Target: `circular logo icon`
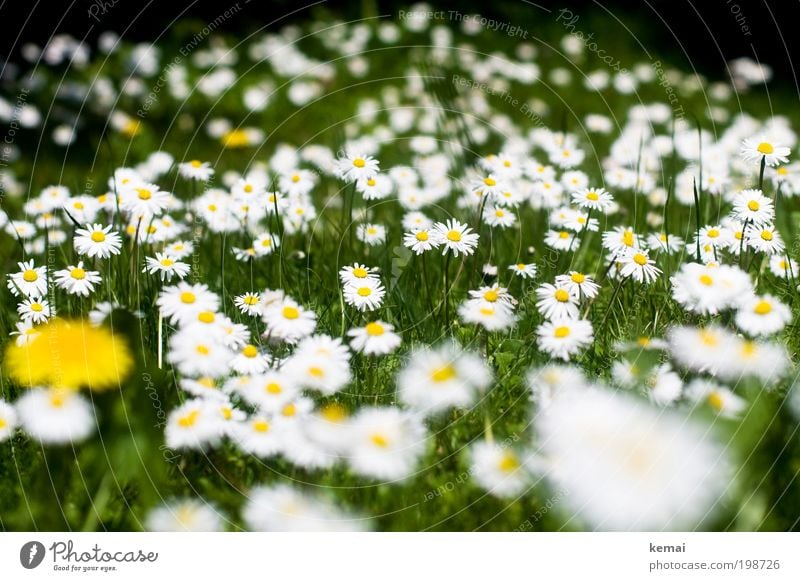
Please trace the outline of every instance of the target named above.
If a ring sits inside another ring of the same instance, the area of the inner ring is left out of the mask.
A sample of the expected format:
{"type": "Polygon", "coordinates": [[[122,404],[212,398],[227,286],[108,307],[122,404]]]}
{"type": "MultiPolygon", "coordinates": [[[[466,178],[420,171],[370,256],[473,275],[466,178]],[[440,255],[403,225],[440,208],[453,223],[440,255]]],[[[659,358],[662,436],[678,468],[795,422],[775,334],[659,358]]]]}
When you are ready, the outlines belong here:
{"type": "Polygon", "coordinates": [[[43,544],[37,541],[30,541],[23,545],[20,551],[20,561],[23,567],[27,569],[33,569],[40,565],[45,556],[45,548],[43,544]]]}

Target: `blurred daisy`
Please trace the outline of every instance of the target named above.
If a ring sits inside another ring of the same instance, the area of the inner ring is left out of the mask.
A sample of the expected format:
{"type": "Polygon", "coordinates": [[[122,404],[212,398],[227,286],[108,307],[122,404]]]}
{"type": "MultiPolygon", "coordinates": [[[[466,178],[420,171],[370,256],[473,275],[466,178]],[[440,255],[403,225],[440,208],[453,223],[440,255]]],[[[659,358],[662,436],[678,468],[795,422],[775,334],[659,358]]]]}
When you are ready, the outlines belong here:
{"type": "Polygon", "coordinates": [[[219,299],[217,295],[209,290],[206,284],[192,284],[181,282],[176,285],[166,287],[160,292],[156,303],[164,317],[172,323],[182,324],[195,320],[200,312],[216,312],[219,307],[219,299]]]}
{"type": "Polygon", "coordinates": [[[367,278],[355,283],[349,283],[344,286],[343,292],[345,302],[349,305],[354,307],[360,311],[372,311],[380,307],[386,292],[380,280],[372,278],[367,278]]]}
{"type": "Polygon", "coordinates": [[[746,402],[727,388],[720,385],[712,381],[703,379],[695,379],[687,386],[687,395],[690,400],[698,404],[705,403],[715,412],[724,417],[731,418],[737,418],[746,408],[746,402]]]}
{"type": "Polygon", "coordinates": [[[563,285],[554,285],[549,283],[545,283],[536,288],[537,308],[542,315],[548,319],[561,318],[574,318],[578,317],[578,295],[571,293],[567,286],[563,285]]]}
{"type": "Polygon", "coordinates": [[[599,291],[599,285],[594,282],[591,277],[582,273],[575,271],[570,271],[569,274],[557,275],[555,279],[555,284],[559,287],[564,288],[573,295],[580,297],[591,298],[596,297],[599,291]]]}
{"type": "Polygon", "coordinates": [[[34,388],[24,392],[15,403],[21,428],[32,438],[46,444],[60,444],[85,440],[96,428],[96,420],[93,408],[87,399],[74,390],[49,388],[34,388]]]}
{"type": "Polygon", "coordinates": [[[208,401],[203,399],[190,399],[170,412],[165,430],[166,445],[173,449],[199,449],[216,444],[222,438],[222,424],[220,419],[213,413],[208,401]]]}
{"type": "Polygon", "coordinates": [[[404,233],[404,246],[409,248],[418,255],[419,255],[428,250],[439,247],[440,243],[430,230],[417,228],[409,232],[404,233]]]}
{"type": "Polygon", "coordinates": [[[362,476],[388,481],[396,481],[404,479],[411,475],[425,446],[425,430],[422,424],[414,415],[396,408],[367,408],[361,409],[351,422],[351,442],[346,457],[352,469],[362,476]]]}
{"type": "Polygon", "coordinates": [[[17,414],[13,406],[0,398],[0,443],[13,435],[18,423],[17,414]]]}
{"type": "Polygon", "coordinates": [[[237,373],[244,375],[249,375],[262,373],[268,369],[271,359],[269,355],[260,351],[257,346],[250,344],[244,346],[230,362],[231,369],[237,373]]]}
{"type": "Polygon", "coordinates": [[[357,531],[365,529],[365,520],[346,514],[336,505],[323,499],[305,494],[285,484],[278,484],[269,487],[263,486],[251,490],[243,510],[243,519],[248,529],[252,531],[277,532],[309,532],[357,531]]]}
{"type": "Polygon", "coordinates": [[[178,166],[179,173],[183,178],[198,181],[209,181],[214,174],[214,170],[209,162],[202,162],[198,160],[192,160],[192,161],[181,163],[178,166]]]}
{"type": "Polygon", "coordinates": [[[356,233],[358,239],[369,246],[375,246],[385,242],[386,236],[386,230],[384,226],[379,224],[362,224],[358,226],[356,233]]]}
{"type": "Polygon", "coordinates": [[[656,280],[661,275],[661,270],[655,266],[655,261],[649,258],[647,251],[643,249],[638,249],[625,252],[619,260],[622,265],[621,276],[626,278],[631,277],[638,282],[648,284],[656,280]]]}
{"type": "Polygon", "coordinates": [[[316,315],[313,311],[307,310],[289,297],[269,304],[264,307],[262,318],[267,326],[268,333],[274,337],[293,342],[312,334],[316,326],[316,315]]]}
{"type": "Polygon", "coordinates": [[[261,296],[258,293],[249,292],[235,297],[234,302],[237,307],[244,314],[252,316],[260,316],[262,312],[261,296]]]}
{"type": "Polygon", "coordinates": [[[567,361],[573,356],[592,343],[593,337],[593,331],[591,323],[587,320],[572,318],[555,318],[544,323],[538,327],[536,331],[538,338],[537,342],[541,350],[554,357],[567,361]]]}
{"type": "Polygon", "coordinates": [[[351,337],[350,344],[351,348],[357,352],[362,352],[367,355],[383,355],[393,352],[401,343],[401,339],[399,335],[394,332],[394,326],[379,320],[367,323],[365,326],[354,328],[348,331],[348,336],[351,337]]]}
{"type": "Polygon", "coordinates": [[[510,270],[517,276],[524,279],[530,279],[535,278],[537,272],[537,268],[535,264],[516,263],[508,266],[508,270],[510,270]]]}
{"type": "Polygon", "coordinates": [[[337,160],[335,166],[335,172],[337,176],[349,182],[355,182],[359,180],[372,178],[378,174],[379,168],[379,162],[372,157],[359,152],[349,151],[337,160]]]}
{"type": "Polygon", "coordinates": [[[783,278],[797,278],[800,274],[798,270],[798,263],[794,260],[786,256],[776,255],[770,256],[769,268],[774,275],[783,278]]]}
{"type": "Polygon", "coordinates": [[[613,203],[613,196],[602,188],[587,188],[572,194],[572,202],[580,207],[592,210],[597,210],[601,212],[606,212],[613,203]]]}
{"type": "Polygon", "coordinates": [[[792,319],[791,309],[771,295],[765,295],[759,296],[755,295],[743,301],[739,307],[735,319],[736,325],[745,332],[754,336],[774,334],[782,330],[792,319]]]}
{"type": "Polygon", "coordinates": [[[218,532],[223,530],[223,517],[213,505],[199,499],[188,498],[168,502],[151,510],[147,515],[144,528],[152,532],[218,532]]]}
{"type": "Polygon", "coordinates": [[[470,450],[471,462],[471,474],[476,483],[494,496],[502,498],[514,498],[524,492],[529,485],[529,476],[523,465],[522,459],[513,449],[489,442],[483,441],[473,445],[470,450]]]}

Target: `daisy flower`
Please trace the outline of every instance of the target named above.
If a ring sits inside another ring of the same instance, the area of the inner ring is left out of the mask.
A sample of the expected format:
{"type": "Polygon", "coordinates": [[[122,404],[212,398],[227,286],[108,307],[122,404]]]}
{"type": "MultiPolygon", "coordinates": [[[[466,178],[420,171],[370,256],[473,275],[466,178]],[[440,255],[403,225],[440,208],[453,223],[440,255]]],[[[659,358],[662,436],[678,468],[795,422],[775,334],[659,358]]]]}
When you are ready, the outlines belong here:
{"type": "Polygon", "coordinates": [[[768,224],[774,220],[775,214],[773,202],[763,194],[760,190],[752,189],[747,189],[736,194],[733,200],[732,217],[741,222],[749,222],[756,225],[768,224]]]}
{"type": "Polygon", "coordinates": [[[753,296],[743,301],[739,307],[735,319],[735,323],[740,329],[753,336],[774,334],[782,330],[792,319],[791,309],[771,295],[763,295],[761,296],[753,296]]]}
{"type": "Polygon", "coordinates": [[[335,168],[335,172],[338,177],[348,182],[355,182],[359,180],[372,178],[378,174],[379,168],[379,162],[372,157],[358,152],[351,151],[346,153],[336,161],[335,168]]]}
{"type": "Polygon", "coordinates": [[[746,230],[746,239],[747,245],[759,252],[772,255],[781,253],[785,250],[785,246],[781,236],[774,225],[768,225],[752,226],[746,230]]]}
{"type": "Polygon", "coordinates": [[[656,280],[661,275],[661,270],[655,266],[655,261],[649,258],[647,251],[643,249],[637,249],[625,252],[618,262],[622,263],[622,269],[620,275],[625,278],[631,277],[638,282],[648,284],[656,280]]]}
{"type": "Polygon", "coordinates": [[[30,297],[18,304],[17,311],[23,321],[38,324],[46,322],[51,317],[51,309],[48,301],[45,299],[30,297]]]}
{"type": "Polygon", "coordinates": [[[284,370],[275,370],[271,369],[251,378],[244,387],[238,390],[244,399],[249,403],[255,406],[262,412],[266,414],[273,414],[277,413],[287,404],[296,398],[299,393],[299,389],[284,370]]]}
{"type": "Polygon", "coordinates": [[[475,444],[470,448],[471,466],[470,474],[477,484],[494,496],[501,498],[514,498],[521,494],[529,485],[529,475],[523,466],[523,462],[519,454],[509,447],[505,447],[491,442],[483,441],[475,444]]]}
{"type": "Polygon", "coordinates": [[[368,278],[355,283],[347,283],[343,288],[344,299],[347,304],[354,307],[360,311],[372,311],[380,307],[386,292],[380,280],[372,278],[368,278]]]}
{"type": "Polygon", "coordinates": [[[248,530],[268,532],[310,532],[359,531],[365,528],[363,519],[345,513],[332,502],[305,494],[285,484],[278,484],[269,487],[265,486],[257,487],[250,492],[248,500],[243,509],[243,519],[248,530]]]}
{"type": "Polygon", "coordinates": [[[684,242],[681,237],[674,235],[662,232],[660,233],[652,233],[646,237],[646,247],[655,252],[664,252],[671,255],[672,254],[680,251],[684,246],[684,242]]]}
{"type": "Polygon", "coordinates": [[[280,238],[269,233],[261,233],[253,242],[252,248],[257,256],[266,256],[272,254],[280,245],[280,238]]]}
{"type": "Polygon", "coordinates": [[[16,336],[15,344],[19,347],[23,347],[36,339],[41,334],[31,321],[23,321],[15,324],[16,331],[10,333],[11,336],[16,336]]]}
{"type": "Polygon", "coordinates": [[[12,293],[16,296],[22,295],[30,297],[33,296],[38,297],[47,295],[47,291],[46,266],[36,267],[33,260],[17,263],[19,268],[18,272],[6,275],[8,279],[7,286],[12,293]]]}
{"type": "Polygon", "coordinates": [[[473,233],[471,228],[453,219],[449,219],[446,223],[437,222],[433,227],[432,231],[436,240],[444,247],[443,255],[451,251],[456,258],[462,253],[468,256],[473,254],[478,243],[479,234],[473,233]]]}
{"type": "Polygon", "coordinates": [[[610,208],[613,203],[613,196],[602,188],[588,188],[572,193],[572,202],[582,208],[593,210],[597,210],[601,212],[605,212],[610,208]]]}
{"type": "Polygon", "coordinates": [[[12,436],[18,424],[17,414],[13,406],[0,398],[0,442],[4,441],[12,436]]]}
{"type": "Polygon", "coordinates": [[[715,413],[727,418],[737,418],[747,407],[745,400],[734,394],[731,390],[712,381],[704,379],[695,379],[687,386],[687,395],[689,399],[698,404],[706,403],[715,413]]]}
{"type": "Polygon", "coordinates": [[[100,224],[93,224],[76,230],[73,242],[76,252],[80,255],[84,255],[91,258],[96,257],[105,259],[113,255],[118,255],[122,244],[120,236],[117,232],[112,230],[114,226],[110,225],[104,227],[100,224]]]}
{"type": "Polygon", "coordinates": [[[35,388],[25,391],[16,402],[16,410],[21,428],[32,438],[46,444],[58,444],[76,442],[86,439],[94,430],[97,422],[91,403],[76,391],[70,389],[35,388]]]}
{"type": "Polygon", "coordinates": [[[238,423],[233,427],[232,437],[238,447],[249,454],[262,458],[268,458],[276,456],[280,453],[283,447],[283,437],[280,429],[272,419],[264,415],[257,414],[243,422],[238,423]]]}
{"type": "Polygon", "coordinates": [[[569,274],[557,275],[555,279],[555,284],[559,287],[565,288],[573,295],[580,297],[593,298],[597,296],[600,286],[594,282],[591,277],[582,273],[575,271],[570,271],[569,274]]]}
{"type": "Polygon", "coordinates": [[[394,332],[394,327],[388,323],[378,320],[368,323],[362,327],[357,327],[349,330],[347,335],[351,338],[350,345],[353,350],[358,352],[362,352],[367,355],[385,355],[395,350],[401,343],[401,339],[399,335],[394,332]]]}
{"type": "Polygon", "coordinates": [[[491,302],[481,299],[470,299],[461,304],[458,310],[459,315],[462,321],[467,324],[475,324],[483,327],[488,331],[502,331],[510,328],[515,324],[516,319],[512,312],[511,308],[505,303],[499,302],[491,302]]]}
{"type": "Polygon", "coordinates": [[[674,360],[687,369],[700,372],[716,373],[729,365],[734,356],[737,338],[724,328],[716,325],[711,325],[703,328],[684,326],[673,327],[669,332],[668,339],[671,353],[674,360]]]}
{"type": "Polygon", "coordinates": [[[167,244],[164,248],[164,253],[176,259],[182,259],[192,254],[194,250],[194,246],[192,242],[179,240],[167,244]]]}
{"type": "Polygon", "coordinates": [[[798,270],[798,263],[787,256],[774,255],[770,257],[769,268],[774,275],[783,278],[797,278],[800,273],[798,270]]]}
{"type": "Polygon", "coordinates": [[[463,351],[457,344],[448,342],[436,347],[427,347],[415,350],[406,365],[397,375],[398,395],[400,400],[427,415],[435,414],[451,407],[459,407],[466,408],[472,404],[477,393],[486,389],[492,381],[491,372],[483,359],[475,354],[463,351]]]}
{"type": "Polygon", "coordinates": [[[602,233],[602,241],[603,247],[607,249],[612,255],[616,255],[633,248],[639,248],[640,244],[639,237],[630,227],[618,226],[609,231],[602,233]]]}
{"type": "Polygon", "coordinates": [[[491,198],[497,198],[508,186],[501,181],[494,174],[490,174],[485,177],[479,177],[473,180],[470,185],[470,191],[484,197],[491,198]]]}
{"type": "Polygon", "coordinates": [[[485,221],[489,226],[494,227],[508,228],[516,223],[516,215],[513,213],[499,206],[490,206],[485,208],[484,213],[485,221]]]}
{"type": "Polygon", "coordinates": [[[404,246],[409,248],[418,255],[420,255],[424,252],[439,247],[440,243],[438,240],[429,229],[416,228],[409,232],[404,233],[404,246]]]}
{"type": "Polygon", "coordinates": [[[257,316],[261,315],[262,311],[261,297],[259,293],[248,292],[246,293],[235,297],[234,302],[237,307],[244,314],[252,316],[257,316]]]}
{"type": "Polygon", "coordinates": [[[175,277],[182,280],[187,276],[190,270],[190,266],[186,263],[179,261],[173,257],[166,253],[156,252],[155,258],[149,257],[145,258],[146,265],[142,272],[146,272],[152,275],[160,272],[160,277],[162,281],[170,281],[175,277]]]}
{"type": "Polygon", "coordinates": [[[220,339],[212,334],[206,335],[196,332],[196,328],[188,327],[170,337],[167,361],[175,366],[180,373],[189,376],[221,377],[229,373],[229,364],[233,355],[230,349],[226,347],[220,339]]]}
{"type": "Polygon", "coordinates": [[[356,262],[351,266],[344,266],[339,272],[340,279],[343,285],[352,284],[357,284],[367,279],[378,279],[379,277],[376,268],[366,266],[356,262]]]}
{"type": "Polygon", "coordinates": [[[291,298],[287,297],[281,300],[272,303],[264,307],[262,318],[267,327],[268,333],[277,338],[290,342],[294,342],[313,333],[316,327],[316,315],[312,310],[307,310],[291,298]]]}
{"type": "Polygon", "coordinates": [[[508,270],[511,270],[514,274],[514,275],[524,279],[531,279],[536,277],[537,272],[537,268],[535,264],[531,263],[527,264],[523,263],[516,263],[508,266],[508,270]]]}
{"type": "Polygon", "coordinates": [[[349,364],[350,352],[340,338],[334,338],[324,335],[307,337],[301,341],[295,351],[282,367],[293,382],[300,386],[318,391],[324,394],[332,394],[342,389],[350,382],[352,375],[349,364]]]}
{"type": "Polygon", "coordinates": [[[54,279],[57,286],[65,290],[70,294],[75,294],[87,297],[96,289],[93,285],[101,283],[101,277],[98,271],[88,271],[84,269],[84,265],[81,260],[76,266],[69,266],[65,269],[54,272],[54,279]]]}
{"type": "Polygon", "coordinates": [[[244,346],[230,362],[230,366],[233,371],[242,375],[250,375],[263,373],[267,370],[271,361],[271,357],[268,354],[260,352],[257,346],[249,344],[244,346]]]}
{"type": "MultiPolygon", "coordinates": [[[[510,309],[513,309],[517,302],[509,292],[507,288],[501,287],[498,283],[490,286],[484,286],[476,290],[470,290],[469,294],[471,298],[490,303],[495,303],[499,302],[510,309]]],[[[491,265],[484,265],[484,273],[486,273],[486,268],[491,265]]],[[[494,275],[496,275],[496,268],[492,267],[494,270],[494,275]]]]}
{"type": "Polygon", "coordinates": [[[541,325],[536,330],[538,338],[537,342],[541,350],[554,357],[567,361],[573,356],[592,343],[593,337],[593,331],[591,323],[587,320],[572,318],[556,318],[541,325]]]}
{"type": "Polygon", "coordinates": [[[574,233],[567,230],[551,230],[553,229],[547,231],[544,238],[544,243],[549,247],[555,250],[562,251],[566,251],[573,247],[573,241],[575,237],[574,233]]]}
{"type": "Polygon", "coordinates": [[[765,136],[761,136],[754,139],[744,139],[740,151],[740,155],[745,161],[759,163],[763,160],[767,166],[773,167],[782,164],[788,163],[788,157],[790,154],[790,148],[781,145],[765,136]]]}
{"type": "Polygon", "coordinates": [[[167,192],[160,190],[157,185],[153,184],[140,183],[132,187],[122,189],[120,193],[121,198],[120,203],[120,208],[136,218],[154,216],[161,214],[167,208],[171,195],[167,192]]]}
{"type": "Polygon", "coordinates": [[[166,446],[172,449],[201,449],[215,445],[221,440],[223,433],[222,421],[214,412],[208,401],[203,399],[190,399],[170,412],[167,418],[165,433],[166,446]]]}
{"type": "Polygon", "coordinates": [[[725,309],[737,305],[741,297],[753,294],[750,276],[735,265],[723,265],[717,266],[694,263],[686,263],[681,266],[680,271],[671,277],[672,291],[673,298],[687,310],[700,314],[716,314],[725,309]]]}
{"type": "Polygon", "coordinates": [[[207,284],[192,284],[181,282],[176,285],[167,287],[160,292],[156,303],[164,317],[172,323],[185,324],[197,319],[199,312],[216,312],[219,307],[219,297],[208,289],[207,284]]]}
{"type": "Polygon", "coordinates": [[[360,224],[357,228],[356,234],[358,239],[369,246],[376,246],[385,242],[386,236],[386,229],[383,225],[377,224],[360,224]]]}
{"type": "Polygon", "coordinates": [[[577,318],[579,313],[578,306],[578,295],[571,293],[569,289],[563,285],[555,285],[548,283],[544,283],[536,289],[537,302],[536,304],[537,308],[542,315],[548,319],[577,318]]]}
{"type": "Polygon", "coordinates": [[[146,530],[153,532],[218,532],[224,530],[224,518],[214,506],[200,499],[188,498],[168,502],[151,510],[146,516],[145,525],[146,530]]]}
{"type": "Polygon", "coordinates": [[[360,192],[365,200],[378,200],[386,198],[391,192],[393,188],[393,183],[389,177],[381,174],[378,174],[372,177],[359,179],[356,183],[356,191],[360,192]]]}
{"type": "Polygon", "coordinates": [[[209,162],[202,162],[198,160],[194,160],[178,164],[178,170],[181,176],[186,179],[200,181],[209,181],[214,174],[214,170],[209,162]]]}
{"type": "Polygon", "coordinates": [[[404,479],[411,475],[425,446],[425,428],[416,416],[396,408],[385,407],[383,408],[363,408],[351,421],[351,441],[346,457],[352,469],[360,475],[381,480],[396,481],[404,479]]]}

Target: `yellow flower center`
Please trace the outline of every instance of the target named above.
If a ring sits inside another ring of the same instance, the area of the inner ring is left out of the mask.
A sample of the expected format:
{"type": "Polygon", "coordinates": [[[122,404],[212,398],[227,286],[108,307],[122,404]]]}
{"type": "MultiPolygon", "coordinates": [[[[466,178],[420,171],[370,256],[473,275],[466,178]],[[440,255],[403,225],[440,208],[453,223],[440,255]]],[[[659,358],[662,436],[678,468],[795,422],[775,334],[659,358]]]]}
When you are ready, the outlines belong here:
{"type": "Polygon", "coordinates": [[[81,202],[76,202],[72,205],[75,209],[80,210],[84,209],[84,204],[81,202]]]}
{"type": "Polygon", "coordinates": [[[352,271],[353,276],[357,278],[365,278],[368,276],[368,272],[366,269],[359,267],[355,267],[352,271]]]}
{"type": "Polygon", "coordinates": [[[358,168],[362,168],[366,166],[366,161],[362,158],[355,158],[353,161],[353,165],[358,168]]]}
{"type": "Polygon", "coordinates": [[[242,350],[242,354],[246,357],[249,358],[253,358],[257,356],[258,354],[258,349],[253,345],[248,345],[242,350]]]}
{"type": "Polygon", "coordinates": [[[260,433],[265,433],[269,431],[270,427],[269,423],[263,419],[258,419],[252,422],[252,426],[253,430],[260,433]]]}
{"type": "Polygon", "coordinates": [[[708,346],[713,347],[718,345],[719,341],[719,337],[714,333],[710,331],[706,330],[702,330],[699,334],[700,339],[702,343],[708,346]]]}
{"type": "Polygon", "coordinates": [[[518,270],[523,271],[521,270],[525,270],[526,266],[524,263],[518,263],[516,266],[518,270]]]}
{"type": "Polygon", "coordinates": [[[285,306],[282,311],[283,317],[287,319],[293,320],[298,318],[300,314],[299,310],[295,307],[291,306],[285,306]]]}
{"type": "Polygon", "coordinates": [[[91,240],[96,243],[104,242],[106,240],[106,236],[104,232],[100,231],[94,231],[91,235],[91,240]]]}
{"type": "Polygon", "coordinates": [[[199,410],[193,410],[178,419],[178,425],[183,428],[189,428],[195,425],[200,415],[199,410]]]}
{"type": "Polygon", "coordinates": [[[370,296],[372,294],[372,290],[368,287],[360,287],[357,292],[358,295],[364,297],[370,296]]]}
{"type": "Polygon", "coordinates": [[[765,241],[772,241],[773,239],[773,233],[769,230],[763,230],[760,235],[761,238],[765,241]]]}
{"type": "Polygon", "coordinates": [[[433,371],[431,375],[431,379],[435,382],[444,382],[455,378],[457,374],[455,369],[452,365],[448,364],[444,366],[433,371]]]}
{"type": "Polygon", "coordinates": [[[144,189],[137,189],[138,197],[140,200],[144,200],[144,201],[148,200],[152,198],[152,193],[150,190],[144,189]]]}
{"type": "Polygon", "coordinates": [[[712,277],[706,274],[704,274],[699,277],[699,280],[703,285],[710,286],[712,285],[714,281],[712,277]]]}
{"type": "Polygon", "coordinates": [[[586,194],[586,198],[591,201],[598,201],[599,199],[599,195],[595,192],[591,191],[586,194]]]}
{"type": "Polygon", "coordinates": [[[379,323],[375,322],[370,322],[365,326],[366,333],[370,336],[382,336],[385,332],[384,326],[379,323]]]}
{"type": "Polygon", "coordinates": [[[72,269],[70,274],[72,278],[77,280],[81,280],[85,279],[86,275],[86,273],[84,269],[80,268],[75,268],[73,269],[72,269]]]}
{"type": "Polygon", "coordinates": [[[174,263],[174,261],[170,258],[163,258],[160,262],[161,265],[165,267],[171,267],[174,263]]]}
{"type": "Polygon", "coordinates": [[[724,401],[720,393],[716,391],[713,391],[708,395],[707,400],[710,406],[718,412],[722,410],[724,406],[724,401]]]}
{"type": "Polygon", "coordinates": [[[569,237],[569,233],[566,231],[563,231],[559,232],[559,238],[563,239],[567,239],[569,237]]]}
{"type": "Polygon", "coordinates": [[[210,311],[203,311],[198,314],[198,320],[206,324],[213,323],[215,319],[215,314],[210,311]]]}
{"type": "Polygon", "coordinates": [[[323,369],[319,367],[310,367],[308,370],[309,375],[313,377],[319,378],[324,377],[325,374],[323,369]]]}
{"type": "Polygon", "coordinates": [[[756,314],[761,315],[765,315],[770,313],[773,309],[771,303],[765,300],[760,300],[755,306],[753,310],[756,314]]]}
{"type": "Polygon", "coordinates": [[[289,403],[282,409],[282,415],[286,417],[292,417],[296,415],[297,411],[295,404],[289,403]]]}
{"type": "Polygon", "coordinates": [[[720,235],[719,230],[715,229],[711,229],[707,231],[707,236],[710,238],[716,238],[720,235]]]}
{"type": "Polygon", "coordinates": [[[31,310],[35,312],[42,312],[43,308],[42,304],[38,303],[32,303],[30,306],[31,310]]]}
{"type": "Polygon", "coordinates": [[[376,446],[380,448],[385,448],[389,447],[389,441],[387,437],[379,433],[376,433],[371,435],[370,439],[372,443],[376,446]]]}
{"type": "Polygon", "coordinates": [[[253,295],[248,295],[247,297],[246,295],[243,301],[245,305],[251,306],[255,305],[259,302],[259,298],[257,296],[253,295]]]}
{"type": "Polygon", "coordinates": [[[490,177],[488,177],[483,180],[483,181],[485,185],[491,187],[496,185],[496,180],[490,177]]]}
{"type": "Polygon", "coordinates": [[[773,145],[767,142],[760,142],[757,147],[757,151],[762,154],[767,155],[771,154],[775,151],[773,145]]]}
{"type": "Polygon", "coordinates": [[[269,393],[275,395],[282,393],[283,389],[280,384],[275,382],[271,382],[266,385],[265,390],[269,393]]]}
{"type": "Polygon", "coordinates": [[[427,241],[429,238],[428,232],[424,231],[419,231],[415,236],[418,241],[427,241]]]}
{"type": "Polygon", "coordinates": [[[585,280],[585,275],[581,273],[576,272],[571,274],[571,279],[574,283],[578,284],[582,284],[585,280]]]}
{"type": "Polygon", "coordinates": [[[321,412],[322,417],[328,421],[333,422],[340,422],[344,420],[347,416],[346,410],[341,405],[334,403],[326,405],[321,412]]]}
{"type": "Polygon", "coordinates": [[[519,461],[514,454],[508,452],[503,454],[498,465],[499,469],[503,472],[510,473],[516,470],[520,467],[519,461]]]}
{"type": "Polygon", "coordinates": [[[647,264],[647,257],[644,255],[640,253],[636,253],[633,257],[633,261],[640,266],[643,266],[647,264]]]}
{"type": "Polygon", "coordinates": [[[570,328],[567,326],[559,326],[554,329],[554,337],[559,338],[565,338],[569,336],[570,332],[570,328]]]}
{"type": "Polygon", "coordinates": [[[196,297],[194,293],[187,291],[185,291],[180,294],[180,301],[185,304],[192,304],[196,301],[196,297]]]}
{"type": "Polygon", "coordinates": [[[626,230],[623,234],[623,244],[631,248],[634,244],[634,236],[632,231],[628,230],[626,230]]]}
{"type": "Polygon", "coordinates": [[[197,345],[196,350],[197,353],[204,356],[209,355],[210,351],[210,350],[207,346],[200,344],[202,345],[197,345]]]}
{"type": "Polygon", "coordinates": [[[38,279],[38,275],[36,271],[31,269],[25,270],[22,277],[25,282],[33,282],[37,280],[38,279]]]}
{"type": "Polygon", "coordinates": [[[448,240],[453,242],[457,242],[461,241],[462,236],[460,232],[456,230],[450,230],[447,234],[447,238],[448,240]]]}
{"type": "Polygon", "coordinates": [[[566,290],[562,289],[557,289],[554,294],[554,297],[557,301],[562,302],[567,302],[569,299],[569,294],[566,290]]]}
{"type": "Polygon", "coordinates": [[[486,301],[491,302],[495,302],[497,301],[499,297],[499,293],[495,290],[492,289],[485,292],[483,296],[486,301]]]}
{"type": "Polygon", "coordinates": [[[759,202],[755,200],[750,200],[747,205],[748,209],[754,212],[759,210],[760,206],[759,202]]]}

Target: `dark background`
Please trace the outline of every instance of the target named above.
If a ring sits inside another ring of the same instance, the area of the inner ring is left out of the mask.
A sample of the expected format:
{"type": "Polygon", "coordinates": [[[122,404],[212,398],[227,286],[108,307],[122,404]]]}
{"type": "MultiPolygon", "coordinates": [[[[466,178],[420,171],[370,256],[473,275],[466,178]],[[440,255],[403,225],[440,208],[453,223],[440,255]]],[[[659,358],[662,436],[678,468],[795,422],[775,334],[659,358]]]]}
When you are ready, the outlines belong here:
{"type": "MultiPolygon", "coordinates": [[[[800,15],[800,0],[576,0],[548,1],[507,0],[494,2],[463,0],[456,2],[431,2],[436,9],[456,9],[463,13],[477,12],[487,17],[519,24],[534,32],[543,21],[552,26],[555,12],[565,7],[581,15],[582,29],[596,31],[598,36],[633,35],[645,46],[669,57],[674,64],[718,77],[724,70],[725,60],[746,55],[774,66],[777,82],[798,86],[793,58],[800,58],[797,26],[800,15]],[[535,4],[555,11],[550,16],[535,4]]],[[[71,2],[58,0],[3,0],[0,4],[0,56],[16,62],[21,47],[26,41],[43,45],[53,33],[64,32],[93,41],[103,30],[113,30],[132,40],[154,39],[164,30],[173,26],[176,19],[195,19],[201,25],[214,19],[236,0],[75,0],[71,2]],[[90,9],[96,14],[99,22],[89,16],[90,9]]],[[[233,33],[244,33],[278,20],[271,28],[276,29],[287,23],[301,21],[312,15],[334,14],[349,19],[375,14],[396,14],[399,9],[408,9],[411,3],[381,0],[239,0],[241,11],[222,26],[222,30],[233,33]]]]}

